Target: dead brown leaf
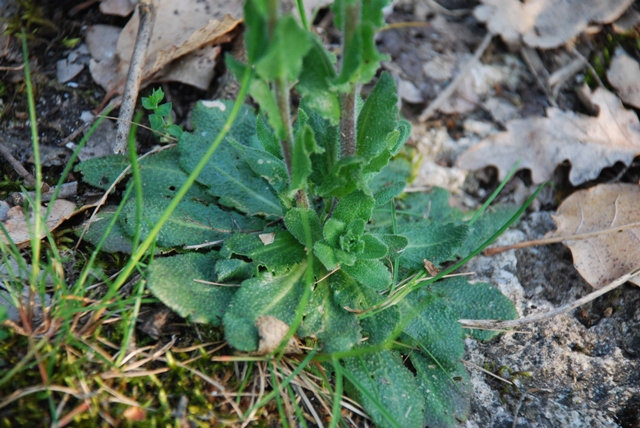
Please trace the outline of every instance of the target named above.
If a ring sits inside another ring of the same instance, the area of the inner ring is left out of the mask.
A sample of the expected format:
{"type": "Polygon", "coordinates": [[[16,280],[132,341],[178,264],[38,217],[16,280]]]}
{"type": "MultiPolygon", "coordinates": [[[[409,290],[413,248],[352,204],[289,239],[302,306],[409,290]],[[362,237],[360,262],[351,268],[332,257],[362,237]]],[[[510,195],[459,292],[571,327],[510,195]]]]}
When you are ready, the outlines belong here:
{"type": "MultiPolygon", "coordinates": [[[[288,332],[290,328],[287,324],[275,317],[271,316],[261,316],[256,320],[255,324],[258,329],[260,339],[259,342],[259,347],[256,354],[263,355],[270,353],[276,350],[288,332]]],[[[285,348],[285,353],[293,353],[300,354],[301,351],[298,345],[298,341],[295,337],[291,337],[288,342],[285,348]]]]}
{"type": "MultiPolygon", "coordinates": [[[[640,222],[640,185],[625,183],[601,184],[592,188],[576,192],[570,196],[561,204],[553,218],[557,226],[554,236],[573,235],[597,232],[630,224],[640,222]]],[[[588,239],[562,242],[572,251],[575,267],[584,279],[592,286],[597,289],[613,281],[637,267],[640,262],[640,226],[613,233],[606,233],[588,239]]],[[[629,281],[640,286],[640,279],[635,277],[629,281]]]]}
{"type": "MultiPolygon", "coordinates": [[[[30,229],[33,230],[33,216],[30,217],[31,226],[28,226],[23,207],[19,206],[15,206],[8,211],[6,219],[3,223],[4,228],[5,228],[11,241],[15,243],[18,248],[24,248],[30,243],[30,229]]],[[[64,221],[70,218],[74,212],[75,204],[65,200],[56,200],[51,208],[50,213],[45,222],[47,230],[51,231],[55,229],[64,221]]],[[[7,237],[4,233],[0,233],[0,238],[4,243],[8,243],[7,237]]],[[[43,217],[46,214],[47,208],[42,206],[41,211],[43,217]]],[[[43,232],[39,238],[44,238],[47,234],[43,232]]]]}
{"type": "Polygon", "coordinates": [[[533,183],[538,184],[550,179],[557,165],[569,160],[572,166],[569,177],[572,184],[576,185],[597,178],[603,168],[611,166],[618,162],[629,165],[635,156],[640,154],[640,121],[635,113],[624,108],[621,102],[615,95],[603,88],[599,88],[592,92],[588,89],[583,90],[586,98],[600,110],[598,116],[594,117],[553,108],[547,109],[547,117],[534,117],[509,121],[506,125],[507,131],[495,134],[485,139],[465,152],[458,158],[457,166],[471,170],[483,168],[492,165],[497,167],[500,179],[504,178],[510,169],[520,160],[520,168],[530,169],[533,183]]]}
{"type": "Polygon", "coordinates": [[[142,421],[146,420],[146,411],[136,406],[130,406],[123,412],[123,416],[129,421],[142,421]]]}
{"type": "MultiPolygon", "coordinates": [[[[220,51],[218,45],[229,42],[235,36],[231,33],[242,21],[242,1],[200,0],[155,0],[155,21],[146,57],[142,80],[142,87],[157,81],[178,81],[206,90],[213,76],[215,63],[220,51]]],[[[110,93],[122,94],[139,26],[139,16],[137,10],[120,33],[115,48],[111,46],[110,52],[114,52],[113,58],[104,58],[104,54],[92,49],[93,44],[88,42],[93,59],[90,67],[93,79],[110,93]]]]}
{"type": "Polygon", "coordinates": [[[612,86],[616,89],[618,94],[623,101],[635,107],[640,107],[640,64],[620,47],[615,50],[615,55],[607,72],[607,78],[612,86]]]}
{"type": "Polygon", "coordinates": [[[478,20],[484,22],[492,33],[501,35],[505,42],[512,45],[518,45],[522,41],[529,46],[541,48],[556,48],[567,42],[585,30],[590,23],[606,24],[612,22],[622,15],[634,0],[583,0],[577,1],[555,0],[526,0],[522,2],[518,0],[482,0],[482,4],[474,9],[474,14],[478,20]]]}

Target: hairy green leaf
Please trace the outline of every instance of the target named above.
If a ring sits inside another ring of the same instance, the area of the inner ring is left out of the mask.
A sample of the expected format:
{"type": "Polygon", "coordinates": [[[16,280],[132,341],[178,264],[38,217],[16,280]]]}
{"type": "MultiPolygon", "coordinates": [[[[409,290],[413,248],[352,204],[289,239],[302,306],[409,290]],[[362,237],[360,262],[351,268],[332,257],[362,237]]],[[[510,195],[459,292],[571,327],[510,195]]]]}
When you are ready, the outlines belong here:
{"type": "Polygon", "coordinates": [[[458,250],[456,254],[461,257],[465,257],[481,245],[495,233],[499,229],[510,220],[511,217],[519,210],[519,206],[498,205],[487,211],[481,215],[471,228],[470,234],[458,250]]]}
{"type": "Polygon", "coordinates": [[[367,259],[357,259],[352,266],[346,265],[347,264],[342,265],[342,270],[347,274],[361,283],[375,290],[383,290],[391,284],[391,273],[385,264],[381,260],[367,259]]]}
{"type": "Polygon", "coordinates": [[[287,206],[291,206],[287,193],[288,181],[288,174],[286,166],[282,160],[263,150],[253,148],[244,146],[236,142],[231,141],[232,146],[241,153],[243,158],[247,163],[253,172],[267,181],[279,196],[281,202],[287,206]]]}
{"type": "Polygon", "coordinates": [[[203,253],[190,253],[164,258],[157,258],[149,265],[147,286],[151,292],[165,304],[182,316],[200,323],[209,323],[215,326],[219,325],[229,302],[235,292],[234,288],[200,283],[194,280],[215,281],[213,269],[214,264],[218,257],[215,252],[203,253]]]}
{"type": "MultiPolygon", "coordinates": [[[[455,277],[442,280],[430,286],[431,292],[444,300],[449,308],[456,312],[458,319],[489,319],[506,320],[517,319],[519,315],[512,301],[503,294],[494,286],[485,282],[469,283],[465,277],[455,277]]],[[[478,340],[489,340],[499,334],[499,332],[473,329],[464,331],[478,340]]]]}
{"type": "Polygon", "coordinates": [[[469,378],[463,364],[459,363],[449,370],[444,370],[431,358],[415,351],[409,355],[412,364],[416,371],[419,388],[425,403],[425,416],[423,425],[433,428],[454,428],[466,420],[470,410],[470,398],[472,390],[469,378]]]}
{"type": "Polygon", "coordinates": [[[355,191],[353,190],[366,188],[366,186],[362,172],[365,164],[365,158],[354,156],[349,156],[339,159],[323,178],[316,190],[319,195],[324,197],[331,196],[341,198],[355,191]]]}
{"type": "Polygon", "coordinates": [[[282,159],[281,147],[278,140],[273,132],[269,127],[265,121],[263,115],[258,115],[256,122],[256,135],[262,147],[265,151],[278,158],[278,159],[282,159]]]}
{"type": "Polygon", "coordinates": [[[309,240],[314,243],[322,239],[322,227],[318,215],[314,210],[306,208],[293,208],[286,213],[285,220],[285,224],[288,231],[302,244],[306,246],[308,241],[309,240]],[[306,230],[306,224],[309,224],[309,231],[306,230]]]}
{"type": "Polygon", "coordinates": [[[244,281],[232,300],[224,317],[225,337],[231,346],[241,351],[255,351],[258,346],[258,333],[255,323],[258,317],[265,315],[273,316],[290,325],[295,317],[295,310],[298,306],[304,294],[304,282],[302,278],[307,266],[305,262],[293,267],[287,274],[275,276],[268,273],[261,276],[244,281]]]}
{"type": "Polygon", "coordinates": [[[298,331],[300,337],[314,336],[321,340],[322,346],[322,351],[326,353],[345,351],[350,349],[360,341],[361,337],[359,324],[357,319],[354,314],[345,310],[336,303],[330,288],[328,281],[323,281],[315,288],[312,299],[307,309],[307,314],[303,323],[298,331]]]}
{"type": "MultiPolygon", "coordinates": [[[[242,154],[227,141],[224,141],[197,180],[202,184],[209,187],[209,192],[220,199],[220,203],[252,215],[260,214],[270,218],[282,217],[282,209],[277,197],[264,179],[256,175],[242,158],[242,154]]],[[[180,150],[180,165],[187,171],[193,169],[205,152],[214,137],[221,129],[231,106],[219,101],[211,107],[207,107],[202,103],[198,103],[194,109],[192,116],[195,132],[182,134],[178,146],[180,150]]],[[[258,147],[259,143],[255,134],[255,116],[248,108],[244,108],[240,119],[234,125],[230,132],[230,138],[250,147],[258,147]]]]}
{"type": "Polygon", "coordinates": [[[364,249],[362,253],[363,254],[359,254],[359,258],[366,259],[378,259],[386,256],[389,249],[386,244],[379,239],[375,236],[371,234],[367,234],[362,237],[364,244],[364,249]]]}
{"type": "MultiPolygon", "coordinates": [[[[330,283],[337,303],[342,307],[348,310],[361,311],[371,308],[385,299],[371,288],[362,285],[342,271],[338,271],[330,276],[330,283]]],[[[400,320],[400,314],[397,306],[393,306],[372,316],[360,320],[362,328],[362,335],[368,338],[367,344],[371,345],[384,343],[391,338],[400,320]]]]}
{"type": "Polygon", "coordinates": [[[384,350],[379,352],[367,354],[357,357],[350,358],[345,360],[345,368],[359,381],[360,385],[368,391],[368,395],[358,391],[359,400],[363,405],[377,426],[384,427],[393,426],[422,428],[424,415],[424,403],[415,378],[411,372],[404,366],[401,355],[397,352],[384,350]],[[392,425],[381,413],[380,406],[384,407],[391,416],[396,424],[392,425]],[[370,399],[367,395],[374,396],[377,402],[370,399]]]}
{"type": "Polygon", "coordinates": [[[266,13],[265,2],[258,0],[246,0],[244,8],[244,20],[247,27],[245,34],[245,41],[247,52],[247,57],[251,63],[255,63],[265,52],[267,48],[267,44],[268,40],[267,35],[266,13]]]}
{"type": "Polygon", "coordinates": [[[387,148],[387,136],[396,129],[398,112],[397,103],[397,96],[395,84],[391,75],[387,73],[383,73],[373,90],[367,99],[358,117],[357,130],[357,154],[368,161],[380,154],[387,148]]]}
{"type": "Polygon", "coordinates": [[[245,234],[239,233],[235,234],[226,241],[224,251],[234,254],[245,256],[258,263],[264,266],[271,271],[276,273],[280,273],[303,260],[306,255],[304,248],[291,233],[283,230],[279,231],[266,233],[260,235],[254,234],[245,234]]]}
{"type": "Polygon", "coordinates": [[[333,125],[337,125],[340,117],[340,110],[339,97],[337,93],[332,91],[330,82],[335,78],[335,69],[334,71],[335,58],[323,47],[322,42],[315,34],[311,41],[311,47],[304,58],[302,69],[297,87],[304,101],[306,106],[316,112],[321,116],[329,121],[333,125]]]}
{"type": "Polygon", "coordinates": [[[372,197],[366,194],[362,191],[356,191],[340,199],[334,211],[333,218],[348,223],[356,219],[360,219],[367,223],[370,219],[375,201],[372,197]]]}
{"type": "Polygon", "coordinates": [[[403,318],[407,324],[403,331],[411,340],[416,342],[427,351],[429,355],[441,365],[448,368],[453,367],[461,360],[464,350],[463,332],[456,311],[448,307],[445,301],[423,289],[414,291],[398,304],[403,318]]]}
{"type": "Polygon", "coordinates": [[[294,144],[292,160],[292,175],[289,196],[293,197],[297,191],[307,188],[307,179],[312,172],[311,154],[320,154],[325,151],[316,144],[312,128],[306,124],[296,135],[294,144]]]}
{"type": "MultiPolygon", "coordinates": [[[[117,208],[116,206],[106,206],[99,212],[83,237],[84,241],[89,242],[95,246],[97,245],[107,231],[109,225],[115,215],[117,208]]],[[[132,254],[132,249],[131,236],[125,233],[118,221],[116,221],[101,248],[101,250],[109,253],[120,252],[128,254],[132,254]]],[[[78,228],[77,233],[80,234],[83,228],[78,228]]]]}
{"type": "Polygon", "coordinates": [[[441,224],[429,222],[425,222],[420,224],[403,225],[399,226],[398,233],[408,239],[408,244],[400,258],[401,266],[406,268],[415,270],[423,267],[425,259],[437,265],[443,262],[451,259],[457,249],[464,241],[468,234],[468,226],[464,224],[455,224],[451,223],[441,224]]]}
{"type": "Polygon", "coordinates": [[[291,81],[297,79],[302,67],[302,60],[305,55],[311,46],[311,42],[309,34],[300,27],[293,16],[289,15],[280,19],[277,24],[272,38],[269,43],[265,53],[255,64],[255,68],[257,72],[263,79],[270,80],[275,80],[281,78],[291,81]]]}
{"type": "MultiPolygon", "coordinates": [[[[143,194],[145,198],[160,197],[173,198],[177,192],[187,179],[188,175],[181,168],[179,164],[179,153],[178,149],[174,147],[145,158],[140,161],[140,177],[143,184],[143,194]]],[[[212,196],[208,194],[205,187],[198,183],[194,183],[190,188],[185,196],[185,199],[196,199],[207,202],[213,202],[212,196]]]]}
{"type": "Polygon", "coordinates": [[[217,282],[241,282],[256,275],[258,271],[258,264],[254,262],[249,262],[238,259],[224,259],[216,261],[214,271],[217,277],[217,282]]]}
{"type": "Polygon", "coordinates": [[[84,181],[93,186],[103,190],[107,190],[115,180],[125,169],[130,163],[128,157],[123,155],[111,155],[109,156],[89,159],[76,165],[74,171],[82,173],[84,181]]]}
{"type": "MultiPolygon", "coordinates": [[[[181,202],[159,233],[157,239],[157,244],[162,247],[170,247],[201,244],[221,240],[231,235],[234,231],[235,227],[229,214],[215,205],[208,205],[192,200],[187,200],[181,202]]],[[[168,198],[160,197],[145,198],[142,222],[140,229],[141,236],[144,240],[151,229],[159,220],[170,201],[168,198]]],[[[135,233],[136,211],[136,203],[135,199],[130,199],[123,208],[122,217],[119,221],[124,232],[131,237],[135,233]]]]}

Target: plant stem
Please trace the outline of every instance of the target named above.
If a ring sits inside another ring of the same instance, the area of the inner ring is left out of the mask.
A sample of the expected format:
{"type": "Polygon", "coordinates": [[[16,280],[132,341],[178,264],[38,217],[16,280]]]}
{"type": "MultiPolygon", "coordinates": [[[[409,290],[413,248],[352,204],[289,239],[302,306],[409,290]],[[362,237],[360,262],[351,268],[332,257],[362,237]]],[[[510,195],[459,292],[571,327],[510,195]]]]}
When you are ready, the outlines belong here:
{"type": "Polygon", "coordinates": [[[357,84],[351,84],[351,90],[345,94],[341,94],[340,99],[341,112],[340,125],[341,157],[352,156],[356,154],[357,150],[356,107],[356,98],[357,84]]]}
{"type": "Polygon", "coordinates": [[[293,137],[291,121],[289,92],[287,83],[285,78],[278,78],[274,83],[274,88],[277,102],[280,113],[285,139],[281,141],[282,150],[284,159],[290,180],[292,176],[292,164],[293,142],[293,137]]]}
{"type": "MultiPolygon", "coordinates": [[[[356,104],[357,92],[359,88],[357,83],[351,81],[350,87],[348,92],[341,94],[340,99],[341,114],[340,123],[341,155],[342,157],[355,155],[357,151],[357,133],[356,104]]],[[[344,69],[345,65],[345,58],[352,50],[351,46],[355,41],[356,34],[360,18],[360,0],[356,0],[351,4],[345,4],[343,18],[343,34],[341,68],[344,69]]]]}
{"type": "MultiPolygon", "coordinates": [[[[281,145],[284,159],[290,180],[292,176],[292,166],[293,138],[291,122],[289,91],[288,85],[285,76],[280,76],[273,82],[273,87],[281,119],[281,122],[284,133],[284,139],[281,139],[281,145]]],[[[268,12],[267,33],[270,40],[273,40],[278,21],[280,17],[280,4],[279,0],[268,0],[267,3],[268,12]]]]}

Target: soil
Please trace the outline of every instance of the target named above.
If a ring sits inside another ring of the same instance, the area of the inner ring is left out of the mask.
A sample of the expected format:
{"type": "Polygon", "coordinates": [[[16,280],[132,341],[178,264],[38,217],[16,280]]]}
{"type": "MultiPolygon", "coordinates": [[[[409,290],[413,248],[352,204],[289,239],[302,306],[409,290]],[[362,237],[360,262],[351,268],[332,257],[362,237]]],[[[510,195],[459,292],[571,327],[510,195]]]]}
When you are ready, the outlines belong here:
{"type": "MultiPolygon", "coordinates": [[[[526,326],[516,332],[509,332],[486,344],[468,339],[466,360],[473,384],[472,411],[465,427],[636,427],[640,425],[640,288],[626,285],[584,307],[549,321],[526,326]],[[479,368],[509,379],[514,385],[498,380],[479,368]]],[[[55,34],[55,41],[37,34],[30,42],[30,63],[35,82],[41,144],[46,153],[51,153],[46,171],[51,184],[70,153],[58,144],[80,125],[80,113],[97,108],[105,93],[92,81],[87,67],[74,80],[74,86],[56,84],[56,62],[70,53],[59,41],[66,37],[82,37],[88,25],[99,22],[124,24],[123,20],[102,16],[95,5],[70,18],[64,13],[77,2],[43,2],[43,14],[53,21],[62,32],[55,34]]],[[[571,254],[563,245],[557,245],[508,252],[492,258],[478,257],[467,268],[477,273],[477,279],[490,281],[515,301],[521,315],[545,312],[589,293],[591,289],[573,268],[571,254]]],[[[425,76],[422,65],[437,52],[472,52],[486,31],[468,15],[445,18],[455,30],[445,34],[437,25],[385,31],[380,36],[379,45],[392,59],[384,67],[399,77],[413,83],[423,101],[403,103],[403,113],[413,120],[443,88],[439,83],[425,76]]],[[[0,71],[6,90],[1,94],[0,142],[8,147],[20,162],[29,165],[31,148],[26,99],[19,71],[0,71]]],[[[524,74],[517,87],[500,89],[504,97],[519,100],[519,113],[524,116],[543,113],[547,104],[545,94],[537,88],[531,75],[524,74]]],[[[540,237],[555,228],[548,211],[528,213],[518,227],[499,238],[502,244],[540,237]]],[[[387,22],[432,21],[435,15],[419,0],[402,0],[397,3],[387,22]]],[[[164,88],[177,110],[186,116],[191,102],[207,95],[178,85],[169,85],[164,88]]],[[[22,62],[19,40],[11,37],[4,53],[0,48],[0,67],[19,67],[22,62]]],[[[445,125],[450,134],[462,133],[462,115],[438,115],[435,122],[445,125]]],[[[449,9],[470,9],[476,2],[461,0],[440,2],[449,9]]],[[[496,181],[480,181],[479,188],[485,190],[471,195],[477,204],[496,181]]],[[[507,54],[506,47],[495,41],[487,56],[507,54]]],[[[574,104],[573,92],[566,90],[562,96],[562,107],[569,108],[574,104]]],[[[4,160],[0,160],[0,171],[14,180],[17,176],[4,160]]],[[[15,10],[9,1],[0,1],[3,16],[12,16],[15,10]]],[[[472,112],[473,118],[491,120],[487,112],[472,112]]]]}

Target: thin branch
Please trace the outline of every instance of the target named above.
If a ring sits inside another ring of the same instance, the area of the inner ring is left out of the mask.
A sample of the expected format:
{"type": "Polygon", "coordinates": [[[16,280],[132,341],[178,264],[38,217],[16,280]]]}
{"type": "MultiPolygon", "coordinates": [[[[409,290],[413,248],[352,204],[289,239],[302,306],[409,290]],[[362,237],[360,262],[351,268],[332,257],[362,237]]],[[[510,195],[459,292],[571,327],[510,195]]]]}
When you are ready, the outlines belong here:
{"type": "MultiPolygon", "coordinates": [[[[11,154],[10,150],[5,147],[1,142],[0,145],[0,153],[10,164],[14,169],[25,181],[25,182],[31,186],[36,186],[36,181],[35,177],[27,171],[21,163],[11,154]]],[[[47,185],[43,183],[43,186],[47,185]]]]}
{"type": "Polygon", "coordinates": [[[515,320],[500,321],[492,320],[472,320],[462,319],[458,321],[464,328],[487,329],[501,329],[518,327],[530,323],[546,320],[568,312],[593,300],[601,296],[625,283],[640,273],[640,266],[635,269],[607,285],[571,303],[547,312],[533,315],[515,320]]]}
{"type": "Polygon", "coordinates": [[[133,116],[142,78],[142,73],[147,49],[150,39],[155,19],[155,8],[150,0],[141,0],[138,6],[140,21],[136,42],[131,60],[123,97],[122,105],[120,111],[115,143],[113,151],[117,154],[126,152],[128,139],[131,127],[130,123],[133,116]]]}
{"type": "Polygon", "coordinates": [[[510,250],[530,247],[534,246],[543,245],[568,241],[586,240],[603,235],[610,234],[634,228],[640,227],[640,222],[636,222],[616,227],[588,233],[574,235],[560,236],[556,236],[534,240],[526,241],[505,246],[490,248],[482,252],[486,256],[490,256],[510,250]]]}

